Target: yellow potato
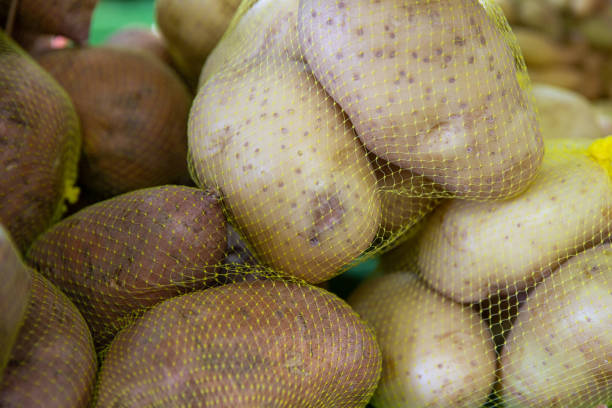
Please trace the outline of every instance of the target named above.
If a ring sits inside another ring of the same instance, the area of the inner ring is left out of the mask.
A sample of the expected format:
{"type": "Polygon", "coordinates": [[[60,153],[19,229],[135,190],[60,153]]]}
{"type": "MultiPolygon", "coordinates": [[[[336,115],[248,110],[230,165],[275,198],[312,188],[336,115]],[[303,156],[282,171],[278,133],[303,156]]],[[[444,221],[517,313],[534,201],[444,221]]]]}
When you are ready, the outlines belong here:
{"type": "Polygon", "coordinates": [[[216,45],[225,31],[241,0],[155,0],[155,19],[160,30],[167,43],[168,49],[178,69],[191,84],[196,83],[205,60],[208,55],[216,45]]]}
{"type": "Polygon", "coordinates": [[[581,407],[590,408],[610,401],[612,397],[612,299],[612,246],[607,243],[586,251],[572,258],[539,285],[521,308],[516,321],[501,355],[501,381],[503,397],[507,408],[581,407]]]}
{"type": "Polygon", "coordinates": [[[535,106],[539,115],[542,137],[546,139],[555,138],[578,139],[596,139],[605,136],[598,124],[596,113],[584,96],[570,90],[546,84],[534,84],[533,91],[535,106]]]}
{"type": "Polygon", "coordinates": [[[371,402],[377,408],[409,407],[414,408],[479,407],[485,402],[495,380],[496,357],[490,331],[478,314],[437,294],[430,289],[412,273],[395,273],[364,282],[349,299],[349,303],[374,329],[383,357],[383,368],[378,388],[371,402]]]}
{"type": "MultiPolygon", "coordinates": [[[[329,279],[369,247],[379,228],[380,204],[376,191],[376,180],[364,150],[346,118],[315,80],[304,63],[275,48],[265,48],[248,64],[230,64],[212,75],[200,89],[192,108],[188,129],[190,156],[194,175],[199,185],[216,190],[222,197],[230,219],[247,238],[260,259],[269,266],[315,283],[329,279]]],[[[296,20],[295,14],[293,19],[276,20],[262,31],[295,33],[296,20]]],[[[289,10],[298,5],[295,0],[275,2],[278,8],[289,10]]]]}
{"type": "Polygon", "coordinates": [[[499,8],[485,8],[476,0],[436,0],[411,4],[394,0],[370,1],[304,0],[300,2],[298,33],[302,50],[314,74],[326,90],[346,112],[367,148],[381,158],[433,180],[449,191],[463,197],[485,199],[505,197],[523,191],[534,178],[542,158],[542,145],[535,114],[523,84],[518,79],[523,73],[517,45],[499,8]]]}
{"type": "MultiPolygon", "coordinates": [[[[609,235],[612,225],[612,183],[606,170],[588,153],[589,141],[549,140],[546,145],[547,150],[541,172],[528,190],[519,196],[505,200],[489,202],[448,201],[436,209],[428,219],[418,243],[418,265],[423,276],[435,289],[459,302],[477,302],[496,293],[511,293],[529,286],[542,279],[562,261],[584,249],[599,243],[609,235]]],[[[611,139],[599,139],[594,146],[600,148],[590,151],[608,164],[612,147],[611,139]]]]}

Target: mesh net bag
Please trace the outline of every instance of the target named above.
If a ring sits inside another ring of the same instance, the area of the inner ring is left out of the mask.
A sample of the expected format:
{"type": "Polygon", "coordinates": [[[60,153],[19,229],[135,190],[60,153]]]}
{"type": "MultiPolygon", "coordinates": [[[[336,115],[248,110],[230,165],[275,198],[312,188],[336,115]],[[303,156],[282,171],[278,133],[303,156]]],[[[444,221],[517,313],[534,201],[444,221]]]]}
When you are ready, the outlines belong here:
{"type": "Polygon", "coordinates": [[[107,352],[99,375],[97,407],[146,406],[273,407],[363,407],[370,398],[380,374],[380,351],[371,331],[345,302],[322,289],[294,281],[281,280],[269,273],[261,273],[255,280],[233,283],[167,300],[145,313],[143,317],[116,337],[107,352]]]}
{"type": "MultiPolygon", "coordinates": [[[[9,359],[0,382],[0,407],[21,407],[86,408],[90,402],[94,388],[97,365],[91,334],[81,314],[65,295],[52,284],[35,271],[29,269],[18,259],[19,267],[27,271],[31,275],[25,296],[15,290],[7,296],[14,302],[26,301],[25,313],[13,347],[8,347],[9,359]]],[[[0,269],[4,279],[8,263],[3,262],[0,269]]],[[[7,317],[3,308],[3,320],[7,317]]],[[[14,257],[18,258],[17,254],[13,253],[14,257]]],[[[1,333],[3,339],[6,333],[1,333]]],[[[6,284],[3,280],[2,287],[6,284]]]]}
{"type": "Polygon", "coordinates": [[[72,187],[76,178],[76,170],[80,146],[80,135],[79,122],[71,101],[63,89],[4,33],[0,32],[0,165],[2,169],[0,180],[0,221],[8,230],[21,251],[25,251],[34,238],[60,217],[65,207],[65,198],[76,199],[75,192],[72,187]]]}

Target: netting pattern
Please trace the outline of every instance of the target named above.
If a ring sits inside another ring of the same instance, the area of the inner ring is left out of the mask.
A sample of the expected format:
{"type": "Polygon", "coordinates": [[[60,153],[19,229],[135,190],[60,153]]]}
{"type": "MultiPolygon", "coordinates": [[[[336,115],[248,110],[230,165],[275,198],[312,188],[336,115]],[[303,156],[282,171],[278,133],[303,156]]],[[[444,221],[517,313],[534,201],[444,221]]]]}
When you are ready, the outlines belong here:
{"type": "Polygon", "coordinates": [[[71,189],[75,180],[80,146],[80,133],[79,122],[72,103],[63,89],[10,39],[0,31],[0,165],[2,172],[0,179],[0,221],[8,230],[21,251],[25,251],[35,237],[61,216],[64,206],[64,198],[71,194],[71,189]]]}
{"type": "Polygon", "coordinates": [[[132,406],[221,407],[364,407],[372,394],[380,373],[380,352],[371,331],[343,301],[323,289],[273,278],[225,285],[167,300],[150,310],[132,326],[119,333],[108,350],[99,376],[97,407],[132,406]]]}
{"type": "Polygon", "coordinates": [[[32,284],[30,297],[23,325],[13,348],[6,372],[0,384],[0,407],[11,407],[88,408],[93,393],[97,363],[90,331],[77,309],[64,294],[48,281],[36,272],[32,271],[32,284]]]}
{"type": "Polygon", "coordinates": [[[83,133],[83,151],[79,174],[79,184],[102,197],[108,197],[141,188],[172,183],[179,183],[188,179],[186,160],[187,149],[186,122],[192,97],[186,87],[171,69],[151,55],[132,50],[101,46],[51,51],[37,56],[37,61],[57,79],[73,100],[82,125],[83,133]]]}
{"type": "Polygon", "coordinates": [[[227,248],[225,220],[216,198],[198,189],[180,186],[165,186],[135,191],[89,206],[56,224],[36,240],[28,253],[28,262],[65,292],[77,306],[90,326],[97,346],[102,347],[130,317],[131,313],[170,297],[214,283],[218,278],[218,269],[227,248]]]}

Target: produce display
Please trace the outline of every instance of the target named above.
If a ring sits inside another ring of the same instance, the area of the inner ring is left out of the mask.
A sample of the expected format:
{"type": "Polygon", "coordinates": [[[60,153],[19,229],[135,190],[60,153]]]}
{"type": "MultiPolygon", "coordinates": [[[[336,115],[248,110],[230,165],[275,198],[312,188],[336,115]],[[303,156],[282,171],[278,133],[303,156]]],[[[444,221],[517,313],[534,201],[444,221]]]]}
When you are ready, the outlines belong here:
{"type": "MultiPolygon", "coordinates": [[[[599,0],[129,0],[123,7],[150,11],[150,20],[121,27],[91,41],[96,2],[0,0],[0,407],[447,408],[612,407],[612,1],[599,0]]],[[[110,1],[117,7],[123,0],[100,0],[100,14],[110,1]]]]}

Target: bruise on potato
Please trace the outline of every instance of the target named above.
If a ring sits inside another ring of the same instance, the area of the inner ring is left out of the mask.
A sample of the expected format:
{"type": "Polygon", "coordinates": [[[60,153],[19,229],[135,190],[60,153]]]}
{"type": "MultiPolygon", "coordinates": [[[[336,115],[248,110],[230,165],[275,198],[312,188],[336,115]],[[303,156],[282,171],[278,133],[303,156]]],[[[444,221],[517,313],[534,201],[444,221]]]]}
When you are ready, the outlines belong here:
{"type": "MultiPolygon", "coordinates": [[[[17,10],[15,24],[17,28],[37,32],[41,34],[49,34],[62,35],[71,39],[80,44],[85,43],[88,39],[93,12],[98,0],[17,0],[17,10]]],[[[0,0],[0,22],[4,22],[8,15],[9,7],[13,0],[0,0]]]]}
{"type": "Polygon", "coordinates": [[[97,363],[90,331],[78,310],[62,292],[36,272],[32,271],[32,288],[24,322],[12,352],[4,378],[0,383],[0,406],[8,408],[27,407],[64,408],[87,408],[92,397],[97,363]]]}
{"type": "Polygon", "coordinates": [[[216,266],[223,258],[226,248],[226,233],[225,220],[217,199],[201,190],[183,186],[165,186],[135,191],[87,207],[60,222],[42,235],[32,246],[28,254],[28,261],[67,294],[79,309],[92,329],[97,347],[104,345],[123,323],[119,319],[139,309],[150,306],[166,298],[214,283],[217,278],[216,266]]]}
{"type": "Polygon", "coordinates": [[[524,68],[515,64],[516,47],[500,14],[493,19],[478,0],[443,0],[412,2],[392,0],[370,1],[305,0],[300,2],[298,32],[301,49],[316,78],[347,114],[366,147],[380,158],[432,180],[454,195],[474,199],[494,199],[513,195],[525,189],[536,175],[543,155],[542,140],[530,101],[518,78],[524,75],[524,68]]]}
{"type": "Polygon", "coordinates": [[[0,383],[3,379],[4,371],[9,359],[11,351],[23,321],[30,294],[32,277],[30,271],[22,261],[19,253],[6,229],[0,224],[0,311],[2,311],[0,315],[0,383]]]}
{"type": "Polygon", "coordinates": [[[74,182],[80,145],[80,132],[78,118],[69,97],[59,85],[6,36],[0,32],[0,174],[0,221],[9,231],[20,250],[24,252],[35,238],[49,226],[60,214],[66,188],[74,182]]]}
{"type": "Polygon", "coordinates": [[[108,197],[142,188],[182,182],[188,178],[186,125],[192,97],[186,87],[172,70],[152,55],[132,50],[107,46],[103,47],[75,48],[48,52],[37,56],[37,61],[62,84],[72,99],[82,124],[83,136],[83,149],[79,175],[79,184],[101,196],[108,197]]]}
{"type": "Polygon", "coordinates": [[[379,350],[370,330],[343,301],[326,291],[307,285],[276,280],[259,280],[225,285],[171,299],[154,307],[132,326],[121,332],[111,344],[100,373],[97,407],[159,406],[260,407],[364,407],[375,388],[381,364],[379,350]]]}

